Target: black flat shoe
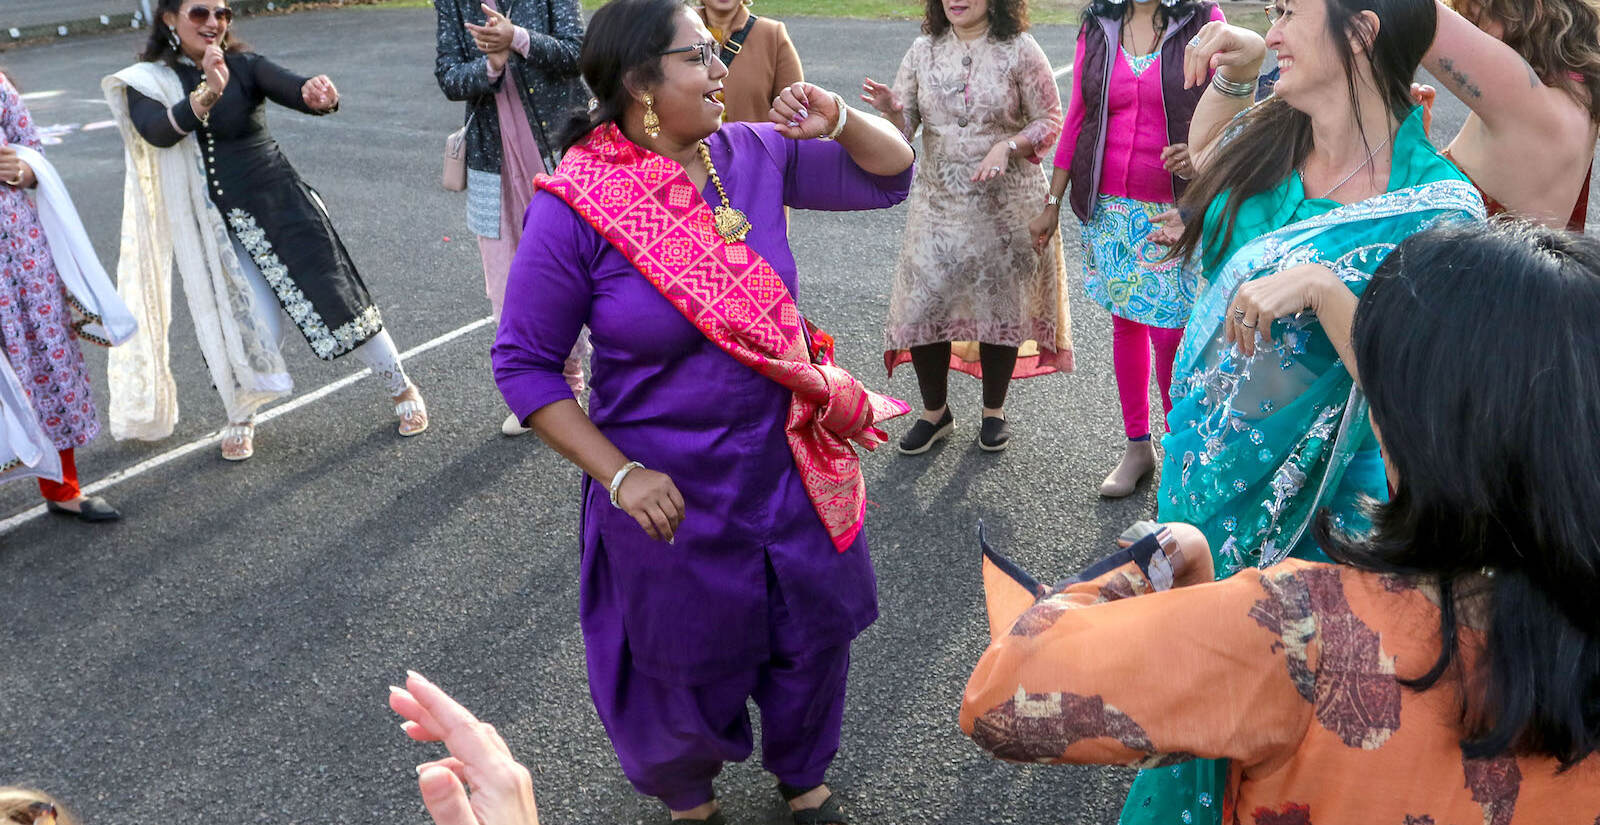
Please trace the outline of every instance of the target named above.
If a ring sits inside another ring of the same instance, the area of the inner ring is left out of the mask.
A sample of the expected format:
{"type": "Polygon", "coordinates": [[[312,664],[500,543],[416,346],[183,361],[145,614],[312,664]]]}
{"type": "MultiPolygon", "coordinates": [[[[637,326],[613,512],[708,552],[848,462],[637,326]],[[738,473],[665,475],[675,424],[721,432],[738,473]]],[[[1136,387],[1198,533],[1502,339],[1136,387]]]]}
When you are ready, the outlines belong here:
{"type": "Polygon", "coordinates": [[[82,522],[93,523],[115,521],[121,518],[120,513],[102,498],[96,496],[87,498],[80,503],[80,509],[76,511],[67,508],[53,501],[47,501],[47,509],[51,512],[61,515],[73,517],[82,522]]]}
{"type": "MultiPolygon", "coordinates": [[[[834,793],[830,792],[819,807],[791,811],[792,821],[797,825],[850,825],[834,793]]],[[[802,789],[779,782],[780,794],[786,802],[808,793],[816,788],[802,789]]]]}
{"type": "Polygon", "coordinates": [[[949,435],[953,430],[953,415],[948,406],[937,424],[919,418],[909,431],[902,437],[898,444],[899,452],[906,455],[917,455],[927,452],[935,443],[949,435]]]}
{"type": "Polygon", "coordinates": [[[683,825],[687,823],[704,823],[707,825],[728,825],[728,821],[720,809],[704,819],[676,819],[670,820],[671,825],[683,825]]]}
{"type": "Polygon", "coordinates": [[[983,417],[978,442],[982,450],[990,452],[997,452],[1005,450],[1011,437],[1009,425],[1006,419],[998,417],[983,417]]]}

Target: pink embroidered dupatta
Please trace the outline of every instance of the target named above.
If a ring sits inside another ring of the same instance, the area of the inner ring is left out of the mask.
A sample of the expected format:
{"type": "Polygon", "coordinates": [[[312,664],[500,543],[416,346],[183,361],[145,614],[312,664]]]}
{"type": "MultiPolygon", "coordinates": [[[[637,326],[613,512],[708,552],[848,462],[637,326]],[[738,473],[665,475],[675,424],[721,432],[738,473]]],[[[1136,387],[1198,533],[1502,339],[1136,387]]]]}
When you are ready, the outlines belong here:
{"type": "Polygon", "coordinates": [[[793,391],[786,427],[787,439],[808,494],[838,551],[846,550],[861,532],[865,511],[865,485],[853,441],[870,450],[888,438],[877,424],[910,411],[906,403],[869,391],[847,371],[833,364],[833,339],[804,320],[786,286],[770,264],[744,243],[728,243],[715,232],[712,210],[679,164],[630,143],[614,124],[596,129],[583,144],[568,150],[555,174],[537,178],[534,185],[562,198],[624,256],[706,337],[741,363],[793,391]]]}

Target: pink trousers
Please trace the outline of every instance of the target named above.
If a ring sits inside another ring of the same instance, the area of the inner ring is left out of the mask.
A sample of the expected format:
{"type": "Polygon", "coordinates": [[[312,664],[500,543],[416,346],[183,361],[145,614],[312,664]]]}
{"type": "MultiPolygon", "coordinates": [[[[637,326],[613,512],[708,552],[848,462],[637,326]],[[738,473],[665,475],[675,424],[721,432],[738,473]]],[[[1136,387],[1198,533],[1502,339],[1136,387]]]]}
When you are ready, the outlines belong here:
{"type": "Polygon", "coordinates": [[[1155,367],[1164,413],[1170,413],[1173,404],[1170,396],[1175,356],[1185,329],[1153,327],[1113,315],[1113,362],[1127,439],[1142,440],[1150,437],[1151,431],[1148,395],[1151,366],[1151,350],[1155,351],[1155,367]]]}

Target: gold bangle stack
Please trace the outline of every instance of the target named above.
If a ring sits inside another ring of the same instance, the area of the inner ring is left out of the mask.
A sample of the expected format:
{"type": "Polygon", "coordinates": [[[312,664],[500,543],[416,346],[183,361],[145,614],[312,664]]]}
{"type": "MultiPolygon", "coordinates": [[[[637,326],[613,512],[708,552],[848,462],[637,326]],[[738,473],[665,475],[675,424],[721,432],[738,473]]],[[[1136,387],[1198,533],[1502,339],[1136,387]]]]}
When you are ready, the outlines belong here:
{"type": "Polygon", "coordinates": [[[222,94],[212,92],[209,88],[207,81],[202,80],[190,94],[189,98],[192,106],[196,111],[196,115],[203,126],[209,126],[209,109],[217,103],[222,94]],[[198,110],[203,108],[207,110],[203,115],[198,110]]]}

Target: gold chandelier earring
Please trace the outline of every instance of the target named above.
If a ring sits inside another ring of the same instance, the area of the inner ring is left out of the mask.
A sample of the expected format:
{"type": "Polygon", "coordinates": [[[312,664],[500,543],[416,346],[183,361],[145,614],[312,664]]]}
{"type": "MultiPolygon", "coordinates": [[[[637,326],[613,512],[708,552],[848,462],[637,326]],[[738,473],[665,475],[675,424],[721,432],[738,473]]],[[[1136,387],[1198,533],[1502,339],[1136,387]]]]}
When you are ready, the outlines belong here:
{"type": "Polygon", "coordinates": [[[660,120],[653,107],[653,96],[648,93],[644,93],[643,98],[645,109],[643,120],[643,130],[652,139],[660,137],[660,120]]]}

